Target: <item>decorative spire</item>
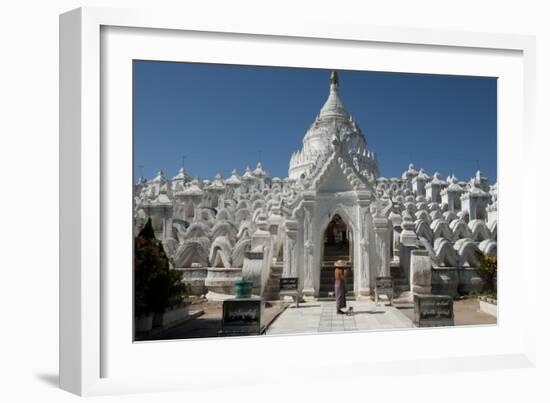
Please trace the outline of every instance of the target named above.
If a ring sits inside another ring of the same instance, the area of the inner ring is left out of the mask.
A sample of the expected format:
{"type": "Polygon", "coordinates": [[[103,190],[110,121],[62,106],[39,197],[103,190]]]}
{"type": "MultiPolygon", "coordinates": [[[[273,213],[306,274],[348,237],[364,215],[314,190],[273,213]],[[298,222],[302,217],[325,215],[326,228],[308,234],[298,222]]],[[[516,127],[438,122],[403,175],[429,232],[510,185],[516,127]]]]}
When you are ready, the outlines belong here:
{"type": "Polygon", "coordinates": [[[336,71],[332,71],[330,78],[330,89],[329,96],[322,108],[319,114],[320,119],[337,117],[344,120],[349,120],[350,116],[338,94],[339,83],[339,79],[336,71]]]}
{"type": "Polygon", "coordinates": [[[225,182],[225,183],[230,185],[239,186],[241,183],[241,181],[238,174],[236,169],[234,168],[230,177],[225,182]]]}
{"type": "Polygon", "coordinates": [[[156,177],[151,181],[154,182],[165,182],[166,180],[164,174],[162,170],[159,170],[156,177]]]}
{"type": "Polygon", "coordinates": [[[331,91],[333,90],[337,90],[339,85],[339,81],[337,71],[332,71],[330,78],[330,87],[331,91]]]}

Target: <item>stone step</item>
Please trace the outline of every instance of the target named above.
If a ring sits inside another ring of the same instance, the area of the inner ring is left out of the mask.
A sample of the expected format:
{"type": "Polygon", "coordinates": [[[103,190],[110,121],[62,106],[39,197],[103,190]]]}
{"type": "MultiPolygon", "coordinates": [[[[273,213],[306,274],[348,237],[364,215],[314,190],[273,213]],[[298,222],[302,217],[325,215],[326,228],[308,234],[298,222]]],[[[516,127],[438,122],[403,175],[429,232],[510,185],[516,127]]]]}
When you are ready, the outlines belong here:
{"type": "MultiPolygon", "coordinates": [[[[322,293],[320,290],[319,295],[319,299],[321,299],[325,301],[335,301],[335,300],[334,296],[330,297],[329,298],[328,293],[322,293]]],[[[355,296],[353,292],[347,292],[346,294],[346,298],[348,302],[351,300],[352,300],[356,297],[355,296]]]]}
{"type": "MultiPolygon", "coordinates": [[[[321,272],[320,274],[321,278],[334,278],[334,270],[321,270],[321,272]]],[[[346,275],[346,279],[348,279],[353,278],[353,277],[352,273],[347,273],[346,275]]]]}
{"type": "MultiPolygon", "coordinates": [[[[334,279],[333,281],[325,281],[320,283],[320,286],[327,286],[334,287],[335,281],[334,283],[334,279]]],[[[349,278],[347,281],[346,279],[346,284],[349,285],[349,284],[353,284],[353,280],[352,282],[349,278]]]]}
{"type": "MultiPolygon", "coordinates": [[[[334,288],[334,281],[330,282],[324,282],[320,283],[320,288],[334,288]]],[[[346,286],[349,287],[349,286],[354,284],[353,281],[346,281],[346,286]]]]}
{"type": "MultiPolygon", "coordinates": [[[[327,287],[320,286],[320,290],[321,292],[325,292],[334,291],[334,285],[330,286],[325,286],[327,287]]],[[[347,283],[346,288],[348,291],[353,289],[353,284],[348,284],[347,283]]]]}
{"type": "MultiPolygon", "coordinates": [[[[320,279],[321,277],[321,282],[323,282],[323,280],[328,281],[334,281],[334,273],[326,274],[321,273],[320,279]]],[[[354,276],[350,274],[346,276],[346,280],[350,281],[353,277],[354,276]]]]}
{"type": "Polygon", "coordinates": [[[342,259],[343,260],[349,260],[349,257],[346,255],[342,256],[326,257],[323,259],[323,263],[329,264],[333,264],[338,260],[342,259]]]}
{"type": "MultiPolygon", "coordinates": [[[[334,285],[335,280],[333,276],[332,278],[321,278],[320,284],[330,284],[334,285]]],[[[353,283],[353,278],[351,277],[349,277],[345,279],[346,283],[346,284],[353,283]]]]}
{"type": "MultiPolygon", "coordinates": [[[[320,283],[320,287],[328,287],[333,288],[335,283],[335,281],[333,280],[331,281],[324,281],[320,283]]],[[[354,284],[354,282],[349,280],[346,280],[346,284],[349,288],[349,286],[354,284]]]]}

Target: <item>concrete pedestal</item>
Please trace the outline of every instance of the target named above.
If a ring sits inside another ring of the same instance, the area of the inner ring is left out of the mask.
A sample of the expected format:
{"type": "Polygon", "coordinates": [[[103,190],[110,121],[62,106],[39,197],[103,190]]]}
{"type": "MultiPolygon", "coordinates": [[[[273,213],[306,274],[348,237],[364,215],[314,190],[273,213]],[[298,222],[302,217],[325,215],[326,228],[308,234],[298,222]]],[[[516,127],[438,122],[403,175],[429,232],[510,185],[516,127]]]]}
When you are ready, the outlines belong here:
{"type": "Polygon", "coordinates": [[[414,294],[431,294],[432,290],[432,263],[427,250],[415,250],[411,252],[410,273],[411,292],[414,294]]]}

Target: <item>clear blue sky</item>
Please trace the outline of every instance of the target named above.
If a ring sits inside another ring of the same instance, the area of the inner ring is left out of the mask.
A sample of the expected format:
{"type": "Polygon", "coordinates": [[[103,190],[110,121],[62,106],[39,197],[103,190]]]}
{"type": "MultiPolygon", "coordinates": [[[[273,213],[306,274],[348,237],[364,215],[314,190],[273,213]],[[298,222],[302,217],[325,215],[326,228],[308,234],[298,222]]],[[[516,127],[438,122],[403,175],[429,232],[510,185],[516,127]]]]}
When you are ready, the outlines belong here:
{"type": "MultiPolygon", "coordinates": [[[[330,71],[326,70],[134,61],[134,159],[136,180],[141,171],[150,180],[161,168],[169,178],[174,176],[181,165],[181,156],[185,154],[185,169],[193,176],[211,179],[219,172],[227,178],[234,166],[241,175],[246,166],[255,167],[261,154],[262,165],[274,177],[287,177],[291,152],[301,147],[303,137],[308,127],[314,120],[328,95],[330,71]]],[[[470,77],[340,71],[340,94],[344,103],[363,131],[369,148],[377,154],[380,166],[380,174],[385,177],[400,176],[411,161],[417,168],[424,167],[430,176],[437,170],[445,177],[453,172],[460,180],[467,180],[474,175],[478,166],[492,184],[496,179],[497,130],[496,107],[496,79],[470,77]]]]}

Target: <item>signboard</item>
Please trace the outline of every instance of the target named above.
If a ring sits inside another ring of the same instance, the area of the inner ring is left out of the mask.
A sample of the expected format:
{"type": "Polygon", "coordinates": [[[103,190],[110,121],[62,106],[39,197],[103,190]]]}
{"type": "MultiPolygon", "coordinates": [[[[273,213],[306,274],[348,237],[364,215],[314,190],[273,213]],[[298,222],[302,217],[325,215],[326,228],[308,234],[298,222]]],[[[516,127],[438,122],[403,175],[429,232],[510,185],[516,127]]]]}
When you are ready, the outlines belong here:
{"type": "Polygon", "coordinates": [[[375,286],[375,302],[378,303],[379,295],[386,295],[390,301],[390,305],[393,305],[393,279],[390,277],[376,277],[375,286]]]}
{"type": "Polygon", "coordinates": [[[280,296],[292,296],[295,300],[297,309],[299,306],[299,301],[300,297],[298,291],[298,277],[281,277],[280,280],[280,296]]]}
{"type": "Polygon", "coordinates": [[[262,260],[264,255],[263,252],[257,252],[247,251],[249,252],[245,252],[245,256],[247,259],[254,260],[262,260]]]}
{"type": "Polygon", "coordinates": [[[393,279],[390,277],[376,277],[376,288],[382,290],[393,290],[393,279]]]}
{"type": "Polygon", "coordinates": [[[414,294],[414,302],[415,324],[420,327],[445,326],[454,326],[454,320],[453,301],[452,297],[444,295],[432,295],[414,294]]]}
{"type": "Polygon", "coordinates": [[[280,291],[283,292],[297,292],[298,288],[298,277],[283,277],[281,278],[280,279],[280,291]]]}
{"type": "Polygon", "coordinates": [[[259,335],[261,328],[262,303],[260,298],[247,298],[245,299],[231,299],[223,301],[222,330],[222,335],[259,335]]]}

